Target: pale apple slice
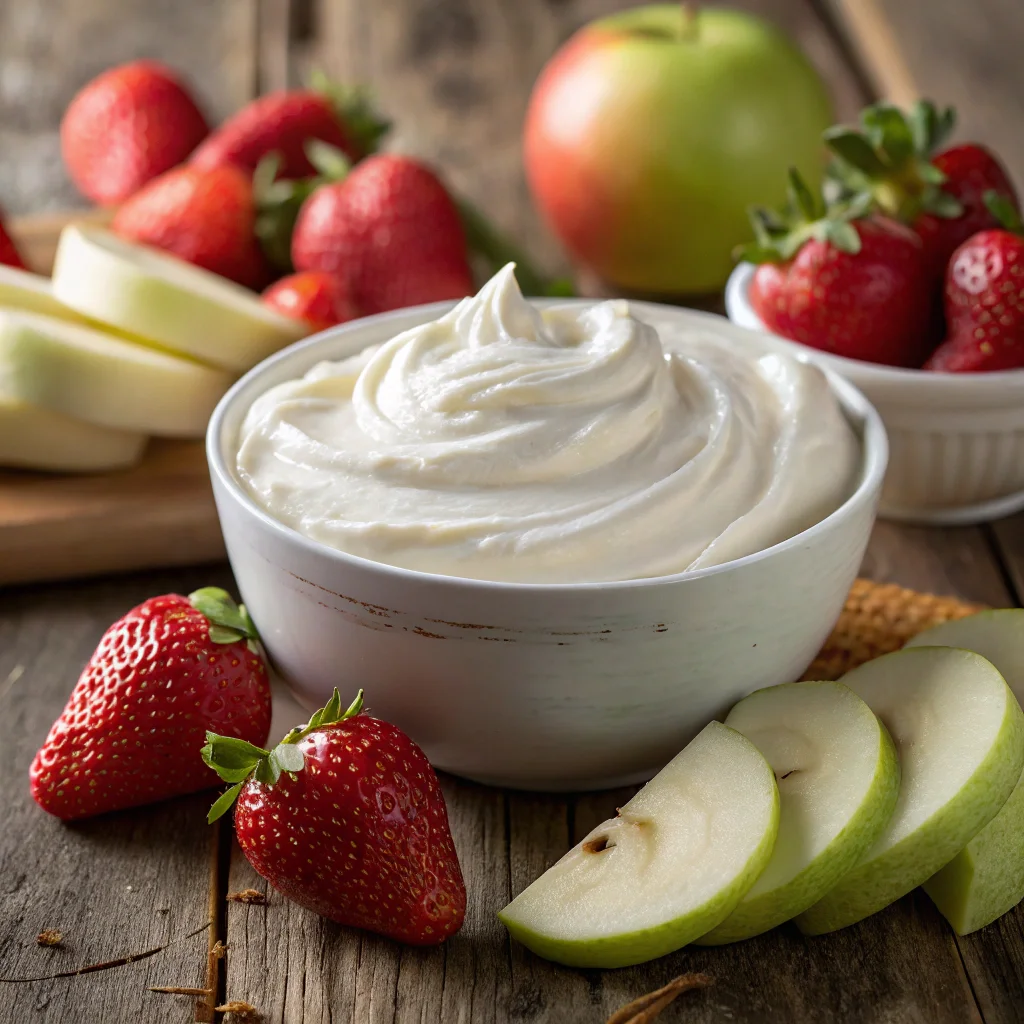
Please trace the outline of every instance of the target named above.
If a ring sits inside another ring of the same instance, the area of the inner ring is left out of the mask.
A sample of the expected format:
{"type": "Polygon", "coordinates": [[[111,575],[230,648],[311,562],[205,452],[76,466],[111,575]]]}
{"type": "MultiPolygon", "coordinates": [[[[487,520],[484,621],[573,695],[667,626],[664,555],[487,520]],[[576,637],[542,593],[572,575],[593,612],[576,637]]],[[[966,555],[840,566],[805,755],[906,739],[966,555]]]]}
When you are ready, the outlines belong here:
{"type": "Polygon", "coordinates": [[[52,283],[49,278],[21,269],[0,264],[0,308],[9,308],[41,313],[75,322],[84,322],[85,318],[56,299],[53,293],[52,283]]]}
{"type": "Polygon", "coordinates": [[[194,361],[120,339],[94,329],[34,313],[0,309],[0,386],[7,397],[89,423],[114,429],[174,437],[201,437],[214,406],[233,381],[230,375],[194,361]]]}
{"type": "MultiPolygon", "coordinates": [[[[975,931],[995,920],[1024,899],[1024,779],[1023,775],[1002,809],[949,863],[923,884],[923,888],[956,931],[962,935],[975,931]]],[[[983,612],[963,619],[942,624],[919,634],[907,646],[948,646],[970,650],[989,660],[1002,674],[1020,703],[1024,698],[1024,609],[1003,609],[983,612]]]]}
{"type": "Polygon", "coordinates": [[[0,466],[59,472],[96,472],[127,468],[137,462],[142,453],[146,439],[143,434],[110,429],[83,422],[0,395],[0,466]]]}
{"type": "Polygon", "coordinates": [[[676,950],[709,931],[729,914],[769,861],[778,825],[779,797],[773,772],[755,746],[737,732],[713,721],[611,819],[599,826],[498,914],[512,936],[542,957],[573,966],[616,967],[640,963],[676,950]]]}
{"type": "Polygon", "coordinates": [[[955,856],[1001,809],[1020,777],[1024,761],[1024,713],[1001,675],[990,662],[971,652],[945,647],[920,647],[882,656],[849,672],[842,680],[863,698],[887,728],[896,745],[901,764],[901,785],[896,807],[885,830],[854,867],[820,901],[795,919],[805,934],[825,933],[852,924],[878,911],[925,881],[955,856]]]}
{"type": "Polygon", "coordinates": [[[54,294],[59,300],[85,316],[174,351],[233,372],[243,372],[271,354],[310,332],[302,322],[278,315],[263,305],[255,294],[230,281],[150,247],[130,243],[102,229],[71,225],[62,231],[55,260],[53,282],[54,294]]]}
{"type": "Polygon", "coordinates": [[[734,706],[724,722],[753,741],[774,770],[780,794],[780,819],[777,839],[769,864],[727,919],[696,942],[706,946],[736,941],[760,934],[796,916],[818,901],[851,869],[886,827],[898,798],[900,773],[895,747],[884,726],[860,697],[840,682],[802,682],[775,686],[755,692],[734,706]]]}

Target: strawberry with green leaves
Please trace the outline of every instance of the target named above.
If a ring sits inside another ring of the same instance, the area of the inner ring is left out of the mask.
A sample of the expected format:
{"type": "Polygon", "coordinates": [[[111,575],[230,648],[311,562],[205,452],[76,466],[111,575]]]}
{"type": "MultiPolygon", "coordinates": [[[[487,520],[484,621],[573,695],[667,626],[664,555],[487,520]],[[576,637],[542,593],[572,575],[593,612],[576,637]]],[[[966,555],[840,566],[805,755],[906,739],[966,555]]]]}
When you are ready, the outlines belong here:
{"type": "Polygon", "coordinates": [[[913,232],[889,218],[864,214],[870,203],[863,195],[845,206],[828,208],[821,197],[812,195],[795,171],[791,173],[789,208],[781,215],[758,208],[750,213],[756,241],[741,251],[744,258],[758,264],[750,288],[750,303],[766,327],[774,333],[821,350],[849,358],[900,366],[916,366],[924,359],[931,295],[921,241],[913,232]]]}
{"type": "Polygon", "coordinates": [[[1006,172],[993,152],[974,142],[943,149],[956,120],[952,107],[939,111],[929,101],[919,101],[906,113],[886,102],[865,108],[859,128],[840,125],[826,131],[824,140],[837,159],[832,174],[849,192],[870,196],[876,210],[911,226],[924,243],[926,261],[933,275],[940,278],[954,249],[977,231],[999,226],[984,201],[985,192],[995,191],[1017,210],[1018,199],[1006,172]]]}
{"type": "Polygon", "coordinates": [[[254,626],[245,609],[220,588],[204,588],[187,597],[174,594],[149,599],[115,622],[104,634],[30,768],[30,788],[35,801],[45,810],[62,819],[71,820],[145,804],[217,785],[217,778],[195,755],[208,729],[217,729],[241,742],[264,744],[270,728],[271,698],[266,665],[254,626]]]}
{"type": "Polygon", "coordinates": [[[300,208],[291,241],[291,258],[297,271],[323,271],[343,279],[352,298],[365,315],[436,301],[461,298],[474,292],[465,233],[456,203],[435,173],[417,160],[396,154],[377,154],[358,163],[346,176],[317,188],[300,208]]]}
{"type": "Polygon", "coordinates": [[[335,85],[322,76],[314,76],[313,88],[284,90],[261,96],[247,104],[221,125],[196,149],[190,161],[194,167],[208,169],[229,164],[252,173],[263,159],[273,153],[279,158],[278,174],[283,178],[295,179],[313,176],[315,168],[308,155],[309,140],[318,140],[344,152],[353,162],[372,152],[390,127],[375,114],[365,91],[335,85]]]}
{"type": "Polygon", "coordinates": [[[980,372],[1024,368],[1024,225],[1017,210],[1005,197],[993,191],[987,194],[986,202],[993,217],[1002,227],[978,232],[961,245],[951,256],[945,279],[944,303],[948,332],[947,337],[925,364],[925,369],[946,372],[980,372]]]}
{"type": "Polygon", "coordinates": [[[112,230],[121,237],[166,251],[181,259],[253,289],[263,288],[271,278],[272,272],[256,234],[257,202],[251,177],[231,164],[203,170],[186,163],[150,181],[119,208],[112,222],[112,230]]]}
{"type": "Polygon", "coordinates": [[[363,712],[362,690],[346,710],[336,689],[329,703],[270,750],[210,732],[202,752],[203,760],[231,786],[211,808],[209,818],[216,821],[237,800],[234,819],[237,840],[255,870],[290,900],[342,924],[369,930],[414,945],[438,944],[459,930],[465,914],[466,892],[437,777],[422,751],[400,729],[363,712]]]}

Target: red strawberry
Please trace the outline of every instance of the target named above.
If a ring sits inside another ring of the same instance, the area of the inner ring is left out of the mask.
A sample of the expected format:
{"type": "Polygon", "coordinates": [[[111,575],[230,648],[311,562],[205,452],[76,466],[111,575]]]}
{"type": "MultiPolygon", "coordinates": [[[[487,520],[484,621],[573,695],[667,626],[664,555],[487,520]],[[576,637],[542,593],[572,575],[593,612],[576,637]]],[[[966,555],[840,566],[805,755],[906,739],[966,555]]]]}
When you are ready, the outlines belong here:
{"type": "Polygon", "coordinates": [[[301,207],[292,238],[292,258],[296,269],[325,271],[347,280],[357,304],[365,315],[441,299],[461,298],[473,291],[465,236],[456,205],[442,183],[427,167],[407,157],[384,153],[365,159],[344,180],[322,186],[301,207]]]}
{"type": "Polygon", "coordinates": [[[834,354],[867,361],[900,366],[918,365],[923,357],[932,298],[920,238],[893,220],[878,216],[858,217],[859,208],[827,212],[822,201],[811,196],[794,172],[790,185],[793,222],[787,223],[764,211],[756,211],[752,219],[758,241],[746,250],[745,257],[760,264],[754,275],[750,291],[751,304],[765,325],[774,333],[834,354]]]}
{"type": "Polygon", "coordinates": [[[994,191],[1018,209],[1018,199],[1006,172],[994,154],[981,145],[971,143],[950,148],[936,155],[931,161],[946,177],[941,190],[956,200],[963,212],[958,216],[947,218],[925,211],[918,215],[911,226],[923,239],[926,253],[930,253],[932,267],[942,275],[954,250],[975,233],[998,224],[984,202],[986,192],[994,191]]]}
{"type": "Polygon", "coordinates": [[[73,98],[61,122],[61,150],[69,174],[82,195],[99,204],[114,204],[126,199],[150,180],[182,162],[209,132],[205,118],[179,78],[169,69],[154,61],[140,60],[108,70],[90,82],[73,98]]]}
{"type": "Polygon", "coordinates": [[[354,161],[371,152],[389,126],[372,115],[364,95],[357,91],[343,92],[324,84],[324,90],[289,90],[272,93],[250,102],[212,133],[193,155],[191,162],[197,167],[208,168],[232,164],[252,173],[262,159],[274,152],[280,159],[279,176],[285,178],[301,178],[314,175],[315,169],[307,154],[307,141],[318,139],[343,152],[354,161]]]}
{"type": "Polygon", "coordinates": [[[953,250],[977,231],[998,225],[983,200],[986,191],[995,191],[1017,208],[1019,202],[1004,168],[991,151],[973,142],[942,150],[938,148],[952,130],[956,116],[951,107],[939,112],[929,101],[920,101],[906,114],[890,104],[876,104],[861,112],[861,130],[838,126],[825,133],[826,142],[838,158],[837,175],[852,191],[869,194],[881,212],[907,223],[923,238],[926,261],[933,275],[941,278],[953,250]]]}
{"type": "Polygon", "coordinates": [[[1003,370],[1024,367],[1024,228],[1019,215],[1004,197],[989,192],[987,201],[993,213],[1006,224],[1006,228],[981,231],[960,246],[950,260],[945,282],[945,309],[948,328],[948,337],[925,364],[925,369],[948,372],[975,372],[1003,370]]]}
{"type": "Polygon", "coordinates": [[[30,774],[31,795],[45,810],[67,821],[148,803],[214,786],[217,778],[196,757],[207,729],[216,728],[241,741],[264,744],[270,728],[271,700],[266,667],[250,617],[222,589],[206,587],[187,598],[174,594],[153,598],[136,607],[107,630],[85,668],[64,709],[32,763],[30,774]]]}
{"type": "Polygon", "coordinates": [[[362,712],[362,691],[344,712],[336,688],[331,701],[304,726],[293,729],[271,752],[209,733],[202,758],[233,786],[211,807],[211,822],[226,812],[236,797],[235,828],[239,845],[257,872],[291,900],[337,922],[383,934],[411,945],[439,944],[459,929],[465,915],[466,892],[437,777],[422,751],[399,728],[362,712]]]}
{"type": "Polygon", "coordinates": [[[0,211],[0,265],[6,265],[26,270],[26,265],[12,239],[8,233],[4,224],[2,211],[0,211]]]}
{"type": "Polygon", "coordinates": [[[144,187],[119,209],[112,223],[113,230],[122,237],[160,248],[196,265],[252,288],[261,288],[270,278],[269,267],[255,234],[256,213],[251,179],[231,165],[205,170],[187,165],[167,172],[144,187]]]}
{"type": "Polygon", "coordinates": [[[311,332],[316,332],[346,321],[356,318],[359,314],[341,278],[322,272],[300,272],[285,277],[271,285],[263,294],[263,304],[286,316],[303,321],[309,326],[311,332]]]}

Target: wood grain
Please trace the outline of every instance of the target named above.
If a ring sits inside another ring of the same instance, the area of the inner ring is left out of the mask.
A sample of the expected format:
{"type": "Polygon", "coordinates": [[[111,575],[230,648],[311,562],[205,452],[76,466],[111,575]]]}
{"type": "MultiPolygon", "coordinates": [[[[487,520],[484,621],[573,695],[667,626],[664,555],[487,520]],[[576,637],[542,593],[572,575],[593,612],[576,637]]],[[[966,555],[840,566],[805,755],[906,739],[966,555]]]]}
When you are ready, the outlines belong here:
{"type": "Polygon", "coordinates": [[[149,994],[149,985],[201,986],[205,983],[210,865],[218,835],[204,823],[208,794],[65,826],[39,809],[28,795],[27,772],[32,757],[64,703],[85,662],[108,623],[151,594],[227,581],[223,570],[218,573],[155,575],[43,589],[10,591],[0,595],[0,780],[0,951],[0,979],[42,976],[142,952],[171,942],[164,951],[143,961],[84,976],[23,984],[0,984],[0,1021],[187,1021],[193,1017],[190,1000],[149,994]],[[46,927],[61,931],[64,942],[52,950],[36,945],[36,935],[46,927]]]}
{"type": "MultiPolygon", "coordinates": [[[[574,971],[550,964],[509,942],[493,913],[630,795],[630,791],[569,797],[506,793],[447,778],[442,783],[471,898],[465,930],[440,950],[408,949],[331,924],[270,893],[268,906],[223,903],[227,890],[266,887],[234,847],[226,883],[213,893],[227,926],[226,998],[253,1002],[267,1024],[514,1024],[598,1024],[620,1005],[687,970],[706,970],[717,979],[712,990],[688,993],[664,1012],[663,1021],[808,1024],[1016,1022],[1024,1001],[1024,916],[1019,910],[968,939],[956,940],[925,896],[916,893],[868,921],[831,937],[805,940],[791,927],[723,950],[689,949],[642,967],[618,971],[574,971]]],[[[216,117],[252,93],[296,82],[306,68],[320,64],[345,80],[368,79],[398,126],[398,145],[432,160],[551,267],[561,257],[531,211],[520,167],[518,128],[532,79],[559,41],[592,16],[622,6],[620,0],[325,0],[177,0],[47,0],[0,8],[0,145],[18,159],[0,162],[0,200],[19,210],[62,207],[74,199],[57,160],[56,124],[71,92],[102,66],[143,53],[160,56],[189,72],[216,117]]],[[[0,779],[0,977],[84,963],[161,944],[209,919],[209,878],[216,833],[203,824],[206,796],[68,828],[51,821],[29,802],[23,781],[29,760],[105,624],[146,595],[230,580],[222,568],[219,579],[192,570],[0,594],[0,779]],[[67,949],[41,950],[34,937],[43,926],[64,930],[67,949]]],[[[977,0],[969,6],[913,0],[872,0],[914,80],[963,105],[966,130],[989,130],[1015,163],[1021,142],[1006,128],[1023,96],[1012,44],[1019,5],[1015,0],[977,0]]],[[[1024,516],[989,529],[930,530],[878,525],[865,562],[867,576],[999,605],[1024,588],[1024,516]]],[[[2,989],[0,1021],[190,1021],[194,1011],[187,997],[149,995],[148,984],[203,985],[206,936],[196,936],[140,963],[103,974],[2,989]]],[[[793,31],[831,83],[840,113],[848,118],[867,96],[809,0],[746,0],[793,31]]],[[[276,695],[276,732],[303,715],[276,695]]],[[[47,243],[36,240],[29,255],[45,270],[47,243]]],[[[87,546],[66,528],[57,534],[65,549],[87,546]]]]}
{"type": "Polygon", "coordinates": [[[190,565],[224,559],[224,546],[211,488],[203,443],[153,440],[139,465],[125,472],[83,476],[0,471],[0,584],[68,578],[173,565],[190,565]]]}

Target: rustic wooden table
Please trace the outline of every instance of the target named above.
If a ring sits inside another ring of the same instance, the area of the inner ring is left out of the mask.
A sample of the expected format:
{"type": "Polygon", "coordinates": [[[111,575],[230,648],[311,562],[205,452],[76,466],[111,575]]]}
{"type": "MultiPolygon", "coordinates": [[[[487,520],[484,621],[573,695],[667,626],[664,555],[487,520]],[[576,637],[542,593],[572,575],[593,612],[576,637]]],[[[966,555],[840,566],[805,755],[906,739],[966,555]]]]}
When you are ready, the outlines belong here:
{"type": "MultiPolygon", "coordinates": [[[[226,566],[6,591],[0,602],[0,1021],[173,1022],[212,1018],[189,997],[151,994],[148,986],[206,987],[210,944],[225,941],[228,955],[213,973],[217,999],[248,1001],[268,1023],[601,1022],[619,1005],[687,970],[706,970],[718,983],[708,991],[685,996],[663,1013],[663,1021],[1008,1023],[1024,1019],[1024,911],[1018,910],[971,937],[956,938],[925,897],[917,892],[857,927],[809,941],[788,927],[732,948],[686,950],[643,967],[612,972],[568,970],[546,963],[508,941],[493,913],[622,800],[622,792],[566,798],[506,793],[447,778],[443,783],[471,899],[465,928],[442,949],[415,950],[332,925],[272,894],[266,907],[226,901],[227,892],[266,887],[236,850],[229,828],[204,825],[208,794],[73,826],[61,826],[34,807],[25,782],[28,763],[105,626],[129,607],[151,594],[231,581],[226,566]],[[108,970],[32,982],[9,983],[112,961],[108,970]],[[66,936],[59,949],[38,947],[36,934],[54,927],[66,936]]],[[[404,148],[431,159],[551,267],[560,257],[531,214],[519,164],[518,129],[529,86],[543,61],[572,29],[622,0],[324,0],[315,8],[298,0],[186,0],[39,0],[0,6],[0,197],[15,213],[64,208],[77,201],[60,168],[56,130],[62,108],[77,87],[107,65],[142,54],[160,57],[191,75],[213,115],[222,115],[254,93],[297,81],[312,66],[373,83],[404,148]]],[[[737,4],[773,16],[796,36],[832,84],[838,111],[847,116],[872,94],[907,100],[919,91],[959,105],[963,130],[997,146],[1024,185],[1024,6],[1009,0],[743,0],[737,4]]],[[[919,529],[878,524],[863,569],[867,576],[1002,606],[1024,599],[1024,515],[983,528],[919,529]]]]}

